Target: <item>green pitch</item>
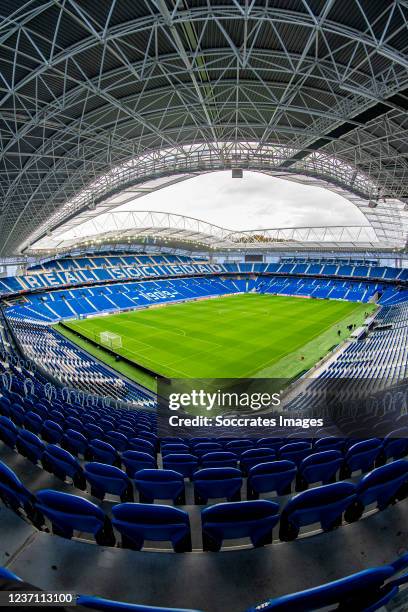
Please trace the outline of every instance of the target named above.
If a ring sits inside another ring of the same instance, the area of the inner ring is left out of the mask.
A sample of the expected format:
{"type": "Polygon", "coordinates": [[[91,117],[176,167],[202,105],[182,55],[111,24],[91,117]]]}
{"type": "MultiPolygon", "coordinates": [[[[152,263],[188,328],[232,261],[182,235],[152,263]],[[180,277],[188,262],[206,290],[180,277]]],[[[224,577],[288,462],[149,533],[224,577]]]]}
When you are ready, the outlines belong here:
{"type": "MultiPolygon", "coordinates": [[[[141,365],[162,376],[178,378],[294,377],[314,364],[342,339],[350,335],[346,327],[350,323],[360,325],[364,319],[364,313],[373,311],[373,305],[255,294],[242,294],[235,296],[171,305],[162,307],[69,322],[67,327],[81,334],[82,338],[78,343],[132,378],[145,384],[152,385],[136,366],[141,365]],[[135,364],[135,368],[118,364],[112,357],[86,343],[86,337],[98,342],[102,331],[109,331],[121,335],[123,347],[114,349],[117,354],[126,357],[135,364]]],[[[75,336],[59,327],[60,331],[75,339],[75,336]]]]}

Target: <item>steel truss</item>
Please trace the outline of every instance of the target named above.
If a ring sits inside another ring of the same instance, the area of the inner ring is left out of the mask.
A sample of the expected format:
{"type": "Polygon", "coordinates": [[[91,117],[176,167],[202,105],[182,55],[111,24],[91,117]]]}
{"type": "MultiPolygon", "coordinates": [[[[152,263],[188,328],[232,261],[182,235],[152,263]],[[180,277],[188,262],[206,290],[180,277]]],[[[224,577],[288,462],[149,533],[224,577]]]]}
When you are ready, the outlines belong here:
{"type": "Polygon", "coordinates": [[[371,211],[371,221],[384,228],[389,224],[388,242],[401,246],[404,212],[399,201],[406,201],[408,139],[407,124],[408,53],[406,48],[408,7],[407,0],[294,0],[286,4],[273,0],[139,0],[133,3],[122,0],[13,0],[0,7],[0,255],[17,252],[85,207],[94,206],[104,176],[127,164],[139,164],[134,173],[151,179],[161,175],[168,160],[167,174],[185,172],[207,171],[197,165],[198,157],[212,168],[229,167],[235,154],[244,167],[318,178],[382,205],[371,211]],[[158,173],[146,175],[146,167],[155,158],[158,173]],[[82,199],[90,183],[96,186],[95,196],[82,199]],[[249,158],[242,159],[244,149],[249,158]]]}

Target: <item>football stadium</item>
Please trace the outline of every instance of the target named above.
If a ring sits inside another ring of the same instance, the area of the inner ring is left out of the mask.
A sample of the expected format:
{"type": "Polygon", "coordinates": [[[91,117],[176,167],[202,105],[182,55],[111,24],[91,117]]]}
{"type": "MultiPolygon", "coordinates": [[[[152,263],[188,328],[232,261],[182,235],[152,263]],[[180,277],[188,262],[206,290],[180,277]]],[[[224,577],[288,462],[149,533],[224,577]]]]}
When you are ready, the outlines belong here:
{"type": "Polygon", "coordinates": [[[356,612],[408,611],[408,2],[402,0],[18,0],[0,1],[0,606],[140,612],[227,612],[345,610],[356,612]]]}

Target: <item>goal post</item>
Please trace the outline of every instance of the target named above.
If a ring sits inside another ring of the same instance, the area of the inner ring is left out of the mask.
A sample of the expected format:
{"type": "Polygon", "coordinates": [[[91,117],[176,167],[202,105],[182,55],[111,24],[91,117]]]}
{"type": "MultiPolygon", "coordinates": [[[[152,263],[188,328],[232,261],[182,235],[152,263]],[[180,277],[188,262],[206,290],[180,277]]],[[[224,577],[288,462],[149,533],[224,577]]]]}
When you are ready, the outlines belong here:
{"type": "Polygon", "coordinates": [[[109,331],[100,332],[99,339],[101,344],[109,348],[113,349],[122,348],[122,337],[118,334],[109,331]]]}

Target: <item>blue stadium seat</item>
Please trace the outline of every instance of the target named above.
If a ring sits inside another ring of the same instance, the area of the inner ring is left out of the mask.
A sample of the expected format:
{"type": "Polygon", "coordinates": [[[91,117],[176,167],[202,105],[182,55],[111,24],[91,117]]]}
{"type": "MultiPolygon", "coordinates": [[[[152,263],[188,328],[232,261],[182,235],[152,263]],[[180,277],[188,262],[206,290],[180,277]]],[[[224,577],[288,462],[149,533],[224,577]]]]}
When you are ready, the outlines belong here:
{"type": "Polygon", "coordinates": [[[61,426],[57,423],[48,419],[44,421],[41,431],[41,435],[44,441],[54,444],[58,444],[61,439],[63,434],[63,430],[61,426]]]}
{"type": "Polygon", "coordinates": [[[234,453],[239,456],[241,456],[243,452],[250,449],[254,447],[254,440],[242,439],[244,440],[234,440],[226,444],[225,447],[226,450],[234,453]]]}
{"type": "Polygon", "coordinates": [[[272,543],[272,534],[274,526],[279,522],[279,504],[266,500],[255,500],[257,501],[234,502],[221,503],[204,509],[201,513],[202,525],[203,549],[207,551],[219,551],[225,539],[240,539],[249,537],[254,547],[258,547],[272,543]]]}
{"type": "Polygon", "coordinates": [[[155,499],[164,500],[170,499],[177,505],[185,505],[185,491],[184,476],[174,470],[160,469],[142,469],[135,474],[134,479],[135,486],[139,493],[140,502],[147,503],[153,503],[155,499]]]}
{"type": "Polygon", "coordinates": [[[129,450],[133,450],[147,453],[155,456],[156,452],[154,444],[151,442],[142,438],[136,438],[138,437],[129,439],[129,450]]]}
{"type": "Polygon", "coordinates": [[[125,467],[126,472],[129,477],[133,478],[136,473],[141,470],[146,469],[153,469],[157,468],[157,465],[155,457],[148,453],[134,450],[126,450],[122,455],[122,462],[125,467]]]}
{"type": "Polygon", "coordinates": [[[154,445],[156,452],[157,452],[160,442],[159,444],[159,439],[157,435],[150,431],[143,430],[139,430],[138,437],[139,438],[145,439],[149,441],[154,445]]]}
{"type": "Polygon", "coordinates": [[[346,442],[344,438],[340,438],[333,436],[327,436],[318,439],[315,443],[313,449],[314,452],[317,452],[329,450],[338,450],[342,452],[344,449],[346,442]]]}
{"type": "Polygon", "coordinates": [[[99,440],[103,438],[104,434],[103,430],[99,427],[93,423],[88,423],[83,426],[84,435],[90,440],[98,439],[99,440]]]}
{"type": "Polygon", "coordinates": [[[74,416],[67,416],[65,420],[65,430],[69,430],[68,429],[83,433],[83,424],[80,419],[74,416]]]}
{"type": "Polygon", "coordinates": [[[64,414],[60,411],[55,409],[50,411],[49,415],[49,419],[57,423],[62,426],[64,425],[65,419],[64,414]]]}
{"type": "Polygon", "coordinates": [[[129,443],[127,438],[124,434],[113,430],[109,430],[105,436],[105,440],[109,443],[119,452],[123,452],[128,449],[129,443]]]}
{"type": "Polygon", "coordinates": [[[200,464],[202,468],[217,467],[229,467],[236,468],[238,461],[238,457],[235,453],[228,451],[217,452],[219,451],[207,453],[201,457],[200,464]]]}
{"type": "Polygon", "coordinates": [[[303,460],[303,459],[313,452],[312,447],[310,443],[305,441],[299,441],[297,442],[289,443],[282,446],[279,451],[279,458],[288,460],[294,462],[298,467],[303,460]]]}
{"type": "Polygon", "coordinates": [[[193,474],[196,470],[198,465],[198,459],[194,455],[188,454],[170,454],[163,457],[163,468],[176,471],[180,473],[186,478],[191,478],[193,474]]]}
{"type": "Polygon", "coordinates": [[[336,481],[336,475],[343,463],[343,454],[338,450],[328,450],[320,452],[314,453],[303,459],[298,469],[296,488],[297,492],[307,489],[310,484],[320,482],[323,484],[328,484],[336,481]]]}
{"type": "Polygon", "coordinates": [[[210,452],[214,452],[223,451],[223,445],[217,442],[201,442],[193,445],[192,453],[200,459],[204,455],[210,452]]]}
{"type": "Polygon", "coordinates": [[[26,489],[14,472],[0,460],[0,498],[6,506],[10,508],[19,515],[26,514],[33,524],[40,528],[43,523],[43,518],[36,508],[36,498],[31,492],[26,489]]]}
{"type": "Polygon", "coordinates": [[[30,460],[32,463],[37,464],[41,457],[46,447],[45,443],[35,434],[30,431],[23,429],[21,429],[18,434],[16,441],[16,447],[19,453],[20,454],[30,460]]]}
{"type": "Polygon", "coordinates": [[[281,515],[280,530],[280,539],[283,541],[290,541],[297,538],[301,526],[310,525],[316,523],[320,523],[323,530],[328,531],[340,525],[342,521],[342,515],[357,499],[356,492],[356,488],[354,484],[345,482],[339,482],[322,486],[302,492],[292,498],[287,504],[283,510],[281,515]]]}
{"type": "Polygon", "coordinates": [[[389,460],[390,458],[395,459],[399,459],[404,457],[408,455],[408,427],[403,427],[398,429],[391,432],[385,436],[383,443],[382,454],[385,461],[389,460]]]}
{"type": "Polygon", "coordinates": [[[69,494],[46,489],[37,492],[37,502],[36,507],[42,514],[48,518],[52,525],[53,533],[69,539],[73,537],[74,531],[82,533],[90,533],[94,536],[96,543],[106,546],[112,546],[116,543],[111,524],[109,519],[99,507],[86,499],[69,494]]]}
{"type": "Polygon", "coordinates": [[[276,491],[277,495],[283,495],[291,493],[291,486],[296,476],[297,470],[295,463],[286,459],[277,461],[262,463],[252,467],[249,471],[247,483],[247,499],[257,499],[261,493],[267,493],[276,491]]]}
{"type": "Polygon", "coordinates": [[[112,522],[116,530],[120,531],[122,538],[122,547],[137,550],[142,550],[145,540],[158,541],[171,541],[175,552],[186,552],[191,551],[191,538],[189,517],[188,513],[172,506],[149,504],[125,503],[112,507],[112,513],[113,517],[112,522]]]}
{"type": "Polygon", "coordinates": [[[5,416],[0,416],[0,438],[6,445],[12,449],[16,448],[15,447],[16,441],[18,433],[18,429],[11,419],[5,416]]]}
{"type": "Polygon", "coordinates": [[[21,579],[16,575],[7,569],[2,567],[0,567],[0,579],[11,581],[21,581],[21,579]]]}
{"type": "Polygon", "coordinates": [[[385,581],[392,577],[394,570],[392,566],[385,566],[380,568],[368,569],[363,571],[332,582],[299,592],[286,595],[267,601],[262,602],[246,611],[249,612],[309,612],[324,608],[332,610],[334,605],[336,610],[350,610],[350,612],[373,612],[385,606],[398,592],[398,587],[394,585],[384,585],[385,581]]]}
{"type": "Polygon", "coordinates": [[[380,457],[382,449],[382,440],[375,438],[367,440],[364,440],[352,445],[345,454],[344,462],[340,471],[340,478],[344,479],[350,477],[354,472],[358,471],[367,472],[373,469],[376,461],[380,457]]]}
{"type": "Polygon", "coordinates": [[[11,404],[10,399],[4,396],[3,396],[1,397],[0,398],[0,415],[7,416],[11,415],[10,414],[10,408],[11,404]]]}
{"type": "Polygon", "coordinates": [[[88,446],[88,440],[83,434],[78,431],[69,428],[65,432],[61,440],[61,446],[66,450],[75,456],[81,455],[85,456],[88,446]]]}
{"type": "MultiPolygon", "coordinates": [[[[23,426],[24,422],[25,415],[25,411],[21,404],[17,403],[12,403],[10,407],[10,417],[14,423],[18,426],[23,426]]],[[[21,398],[19,398],[20,402],[21,398]]]]}
{"type": "Polygon", "coordinates": [[[262,438],[256,441],[256,447],[269,448],[277,452],[280,448],[285,442],[286,441],[282,438],[276,437],[271,437],[267,438],[262,438]]]}
{"type": "Polygon", "coordinates": [[[246,476],[252,467],[261,463],[270,462],[276,459],[276,452],[270,448],[266,447],[259,447],[251,449],[244,451],[241,455],[240,464],[240,468],[244,476],[246,476]]]}
{"type": "Polygon", "coordinates": [[[84,470],[85,479],[91,484],[91,494],[99,499],[103,500],[107,493],[119,496],[122,502],[133,501],[134,497],[132,484],[128,476],[119,467],[96,462],[86,463],[84,470]]]}
{"type": "Polygon", "coordinates": [[[350,522],[357,520],[362,516],[365,507],[375,502],[379,510],[383,510],[390,504],[398,499],[402,499],[408,495],[408,461],[404,460],[397,460],[393,462],[377,468],[360,479],[356,487],[357,501],[345,512],[345,519],[350,522]]]}
{"type": "Polygon", "coordinates": [[[28,430],[36,434],[40,433],[43,425],[43,420],[36,412],[30,411],[25,414],[24,421],[24,427],[28,430]]]}
{"type": "Polygon", "coordinates": [[[117,601],[110,600],[92,596],[83,595],[79,595],[76,602],[78,606],[108,612],[201,612],[197,610],[163,607],[150,606],[126,603],[117,601]]]}
{"type": "Polygon", "coordinates": [[[160,438],[160,446],[163,447],[163,445],[168,444],[180,444],[178,443],[184,444],[188,444],[187,440],[185,438],[178,436],[165,436],[160,438]]]}
{"type": "Polygon", "coordinates": [[[165,444],[161,444],[161,453],[163,457],[170,454],[190,454],[190,449],[188,445],[180,443],[169,443],[165,444]]]}
{"type": "Polygon", "coordinates": [[[75,486],[81,490],[85,490],[86,484],[83,471],[77,459],[67,451],[57,445],[49,444],[45,449],[41,457],[41,462],[44,468],[65,482],[66,477],[69,476],[72,480],[75,486]]]}
{"type": "Polygon", "coordinates": [[[114,447],[110,444],[104,441],[97,439],[92,439],[89,443],[85,458],[88,460],[104,463],[111,465],[115,465],[120,467],[121,463],[118,453],[114,447]]]}
{"type": "Polygon", "coordinates": [[[240,470],[233,468],[228,468],[217,467],[215,468],[206,468],[196,471],[193,476],[195,504],[207,504],[209,499],[225,498],[229,501],[239,501],[241,497],[242,476],[240,470]]]}

